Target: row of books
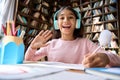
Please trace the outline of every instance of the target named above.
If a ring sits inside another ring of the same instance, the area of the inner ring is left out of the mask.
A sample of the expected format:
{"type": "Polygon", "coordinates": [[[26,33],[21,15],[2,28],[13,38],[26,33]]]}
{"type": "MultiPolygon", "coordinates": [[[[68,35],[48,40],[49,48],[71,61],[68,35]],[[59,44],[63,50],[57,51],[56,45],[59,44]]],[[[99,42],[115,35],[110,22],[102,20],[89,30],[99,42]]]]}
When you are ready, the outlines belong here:
{"type": "MultiPolygon", "coordinates": [[[[102,14],[102,9],[93,9],[95,10],[90,11],[92,10],[88,10],[85,12],[83,17],[86,18],[84,17],[94,16],[102,14]]],[[[114,15],[113,14],[109,14],[109,12],[113,12],[116,11],[116,8],[112,6],[108,6],[110,7],[105,7],[104,10],[105,13],[108,13],[107,16],[113,18],[114,18],[114,15]]]]}
{"type": "Polygon", "coordinates": [[[102,14],[102,11],[100,9],[96,9],[91,12],[93,12],[93,16],[102,14]]]}
{"type": "Polygon", "coordinates": [[[25,41],[26,45],[25,43],[26,47],[29,47],[30,43],[33,41],[34,37],[31,37],[25,36],[25,41]]]}
{"type": "Polygon", "coordinates": [[[105,17],[106,22],[108,20],[115,20],[117,18],[112,14],[107,14],[105,17]]]}
{"type": "Polygon", "coordinates": [[[93,8],[95,8],[99,7],[103,5],[103,0],[97,2],[95,2],[93,6],[93,8]]]}
{"type": "Polygon", "coordinates": [[[117,0],[105,0],[105,5],[113,3],[117,3],[117,0]]]}
{"type": "Polygon", "coordinates": [[[110,30],[114,30],[118,29],[114,26],[113,25],[112,23],[106,23],[104,27],[104,24],[95,24],[94,26],[94,24],[91,26],[89,26],[85,27],[85,31],[86,33],[93,32],[100,32],[105,29],[110,30]]]}
{"type": "Polygon", "coordinates": [[[27,24],[27,22],[28,22],[26,18],[18,14],[17,16],[17,20],[21,22],[22,23],[27,24]]]}
{"type": "MultiPolygon", "coordinates": [[[[21,12],[27,14],[27,15],[31,15],[31,16],[38,15],[38,14],[35,14],[39,12],[39,15],[41,15],[42,14],[42,18],[43,16],[45,17],[45,15],[49,15],[49,10],[51,10],[49,9],[50,5],[45,1],[40,2],[38,1],[38,5],[37,2],[36,3],[32,3],[33,6],[35,7],[32,7],[33,9],[30,9],[31,8],[30,6],[27,6],[28,4],[24,5],[22,10],[21,10],[21,12]],[[43,15],[44,14],[44,15],[43,15]]],[[[25,0],[24,2],[28,1],[28,0],[25,0]]],[[[29,0],[30,1],[30,0],[29,0]]]]}
{"type": "Polygon", "coordinates": [[[117,11],[116,7],[112,6],[109,6],[104,8],[104,12],[107,13],[115,11],[117,11]]]}
{"type": "Polygon", "coordinates": [[[105,0],[105,2],[102,0],[99,1],[94,3],[93,8],[101,7],[101,6],[105,4],[106,5],[110,4],[115,3],[118,1],[116,0],[105,0]],[[104,2],[104,3],[103,4],[103,2],[104,2]]]}
{"type": "Polygon", "coordinates": [[[36,36],[39,32],[39,31],[35,29],[30,29],[32,30],[29,30],[27,34],[28,34],[32,36],[36,36]]]}
{"type": "Polygon", "coordinates": [[[82,19],[82,23],[85,25],[93,24],[92,23],[92,19],[90,18],[86,18],[88,19],[82,19]]]}
{"type": "MultiPolygon", "coordinates": [[[[119,38],[112,32],[112,38],[109,46],[107,47],[112,48],[119,48],[117,40],[115,39],[119,38]]],[[[100,33],[95,33],[95,34],[93,33],[89,34],[91,33],[87,34],[86,33],[86,38],[90,39],[94,41],[97,41],[100,35],[100,33]]]]}
{"type": "MultiPolygon", "coordinates": [[[[48,24],[46,22],[46,24],[38,22],[37,20],[32,19],[30,20],[30,17],[29,20],[31,21],[28,22],[27,18],[29,17],[21,16],[19,13],[17,16],[17,19],[18,21],[27,25],[29,22],[30,23],[29,26],[30,24],[33,28],[37,28],[41,29],[39,28],[44,27],[45,31],[47,27],[48,29],[48,24]]],[[[38,13],[37,11],[36,14],[35,12],[33,16],[36,18],[40,18],[38,17],[41,16],[41,20],[43,21],[43,22],[47,20],[43,15],[40,15],[39,11],[38,13]]]]}
{"type": "Polygon", "coordinates": [[[91,7],[89,3],[88,5],[79,7],[81,8],[81,11],[86,11],[91,9],[91,7]]]}
{"type": "Polygon", "coordinates": [[[79,5],[80,1],[78,0],[71,0],[70,3],[71,1],[71,6],[74,7],[80,6],[79,5]]]}
{"type": "MultiPolygon", "coordinates": [[[[34,5],[34,9],[35,9],[42,12],[43,13],[48,14],[46,15],[50,14],[47,12],[49,12],[48,7],[49,9],[50,5],[53,5],[49,3],[52,3],[44,0],[37,0],[35,4],[33,2],[32,4],[34,5]],[[36,3],[37,3],[37,4],[36,5],[36,3]]],[[[72,7],[76,7],[79,6],[79,1],[70,1],[72,7]]],[[[57,7],[58,5],[59,7],[59,2],[58,1],[54,1],[53,4],[55,5],[53,9],[57,7]]],[[[29,4],[30,0],[25,0],[23,3],[27,5],[29,4]]],[[[27,9],[23,9],[25,10],[27,9]]],[[[54,11],[56,11],[55,9],[54,11]]],[[[50,10],[51,10],[51,9],[50,8],[50,10]]],[[[27,11],[25,11],[25,12],[26,12],[27,11]]]]}
{"type": "MultiPolygon", "coordinates": [[[[116,0],[105,0],[105,3],[103,0],[99,0],[101,1],[98,1],[92,4],[92,6],[88,1],[88,4],[84,6],[81,6],[81,11],[86,11],[91,9],[92,8],[97,8],[102,6],[103,5],[104,5],[115,3],[118,1],[116,0]]],[[[110,6],[111,6],[112,5],[110,5],[110,6]]]]}
{"type": "MultiPolygon", "coordinates": [[[[94,33],[95,32],[90,32],[86,34],[86,38],[88,38],[93,40],[97,40],[99,36],[100,32],[94,33]]],[[[118,38],[116,34],[112,32],[112,40],[117,39],[118,39],[118,38]]]]}

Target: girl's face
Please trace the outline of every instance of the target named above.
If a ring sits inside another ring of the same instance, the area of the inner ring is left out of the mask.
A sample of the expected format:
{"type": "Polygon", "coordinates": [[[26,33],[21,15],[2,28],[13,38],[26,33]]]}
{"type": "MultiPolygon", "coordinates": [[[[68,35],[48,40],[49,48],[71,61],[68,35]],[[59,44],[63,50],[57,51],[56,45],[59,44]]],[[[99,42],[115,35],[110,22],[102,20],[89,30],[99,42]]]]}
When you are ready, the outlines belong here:
{"type": "Polygon", "coordinates": [[[59,13],[58,16],[58,25],[61,32],[61,35],[72,35],[73,37],[73,33],[76,26],[76,18],[72,11],[65,9],[59,13]]]}

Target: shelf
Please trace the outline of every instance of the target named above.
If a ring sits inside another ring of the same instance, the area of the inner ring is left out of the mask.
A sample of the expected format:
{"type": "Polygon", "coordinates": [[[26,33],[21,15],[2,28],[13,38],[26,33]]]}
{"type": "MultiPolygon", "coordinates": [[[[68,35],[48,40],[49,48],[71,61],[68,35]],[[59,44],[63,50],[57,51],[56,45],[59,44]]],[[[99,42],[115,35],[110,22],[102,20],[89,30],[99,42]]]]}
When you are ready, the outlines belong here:
{"type": "MultiPolygon", "coordinates": [[[[118,37],[113,39],[119,47],[120,45],[119,46],[120,42],[120,29],[119,25],[120,27],[119,21],[120,23],[119,16],[119,0],[115,0],[118,2],[112,2],[112,0],[89,0],[85,1],[81,0],[79,1],[81,2],[79,7],[81,8],[82,19],[82,23],[85,28],[85,32],[84,36],[89,39],[91,39],[94,43],[95,41],[95,43],[99,41],[97,40],[101,31],[105,29],[107,29],[111,31],[115,36],[116,36],[118,37]],[[110,2],[107,2],[108,1],[110,2]]],[[[113,48],[114,50],[114,48],[113,46],[111,49],[111,46],[107,48],[108,51],[110,47],[110,50],[113,48]]],[[[115,49],[118,53],[118,49],[120,48],[115,48],[115,49]]]]}

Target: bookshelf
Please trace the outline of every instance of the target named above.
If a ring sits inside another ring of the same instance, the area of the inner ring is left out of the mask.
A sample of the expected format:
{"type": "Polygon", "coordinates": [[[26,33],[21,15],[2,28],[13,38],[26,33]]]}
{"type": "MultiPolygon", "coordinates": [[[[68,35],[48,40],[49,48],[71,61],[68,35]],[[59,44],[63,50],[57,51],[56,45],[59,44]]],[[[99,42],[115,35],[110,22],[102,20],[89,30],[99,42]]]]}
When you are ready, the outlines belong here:
{"type": "Polygon", "coordinates": [[[51,15],[48,14],[51,14],[52,11],[50,7],[50,2],[47,0],[19,0],[18,5],[17,17],[15,18],[17,18],[16,21],[16,27],[17,27],[26,31],[24,39],[24,41],[26,48],[27,50],[27,48],[33,39],[39,32],[41,30],[46,30],[51,28],[52,25],[51,22],[50,18],[51,20],[51,15]]]}
{"type": "Polygon", "coordinates": [[[120,29],[119,25],[120,21],[119,18],[120,14],[118,14],[119,12],[120,7],[119,6],[119,0],[19,0],[18,4],[18,8],[16,20],[16,27],[20,27],[20,28],[25,30],[26,32],[24,39],[24,41],[26,48],[27,50],[27,48],[33,39],[39,32],[39,31],[43,29],[43,30],[50,29],[53,27],[53,16],[56,11],[62,6],[66,5],[71,6],[74,8],[75,8],[79,9],[82,16],[82,24],[85,30],[84,37],[91,39],[93,42],[98,43],[98,40],[97,40],[101,31],[105,29],[107,29],[113,32],[113,44],[117,44],[116,46],[111,44],[110,46],[105,49],[108,50],[114,50],[118,52],[119,48],[118,47],[120,44],[120,29]]]}
{"type": "Polygon", "coordinates": [[[80,5],[82,17],[82,23],[85,28],[84,31],[85,29],[85,35],[83,35],[87,38],[92,40],[93,42],[98,43],[98,38],[100,34],[101,31],[105,29],[110,30],[112,33],[112,40],[110,45],[104,48],[107,50],[112,50],[113,52],[113,50],[117,52],[117,53],[119,52],[120,36],[119,18],[119,6],[118,4],[119,0],[80,0],[80,5]]]}

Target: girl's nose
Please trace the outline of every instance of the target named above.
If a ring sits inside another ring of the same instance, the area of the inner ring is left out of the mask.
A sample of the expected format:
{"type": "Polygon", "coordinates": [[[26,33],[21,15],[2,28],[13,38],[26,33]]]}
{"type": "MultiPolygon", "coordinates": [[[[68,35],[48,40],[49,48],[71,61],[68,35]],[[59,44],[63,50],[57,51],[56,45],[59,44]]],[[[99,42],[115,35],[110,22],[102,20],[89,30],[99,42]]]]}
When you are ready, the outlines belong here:
{"type": "Polygon", "coordinates": [[[65,17],[64,20],[65,22],[69,21],[69,18],[65,17]]]}

